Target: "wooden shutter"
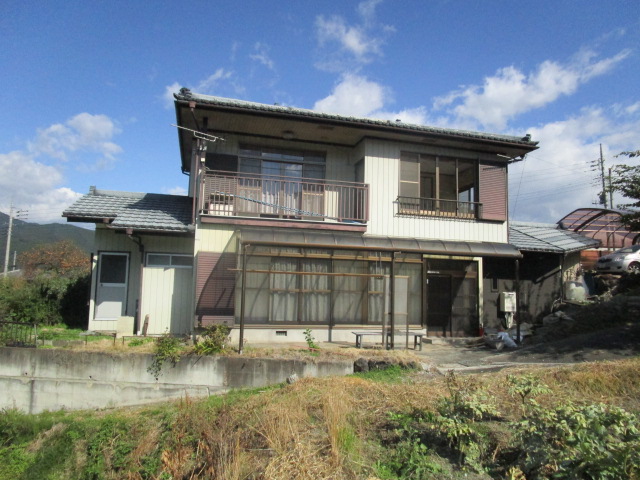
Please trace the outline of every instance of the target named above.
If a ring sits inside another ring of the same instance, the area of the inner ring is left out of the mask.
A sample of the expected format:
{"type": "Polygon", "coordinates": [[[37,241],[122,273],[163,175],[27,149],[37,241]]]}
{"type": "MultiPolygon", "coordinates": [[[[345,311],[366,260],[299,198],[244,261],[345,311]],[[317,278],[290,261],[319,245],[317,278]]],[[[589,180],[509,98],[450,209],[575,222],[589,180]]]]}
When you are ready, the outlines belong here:
{"type": "Polygon", "coordinates": [[[196,319],[199,325],[205,326],[218,323],[234,325],[234,308],[236,273],[232,271],[236,266],[236,253],[229,253],[199,252],[197,258],[196,289],[196,319]]]}
{"type": "Polygon", "coordinates": [[[481,164],[479,168],[479,200],[482,205],[482,209],[481,218],[488,220],[499,220],[503,221],[507,220],[507,170],[505,165],[481,164]]]}

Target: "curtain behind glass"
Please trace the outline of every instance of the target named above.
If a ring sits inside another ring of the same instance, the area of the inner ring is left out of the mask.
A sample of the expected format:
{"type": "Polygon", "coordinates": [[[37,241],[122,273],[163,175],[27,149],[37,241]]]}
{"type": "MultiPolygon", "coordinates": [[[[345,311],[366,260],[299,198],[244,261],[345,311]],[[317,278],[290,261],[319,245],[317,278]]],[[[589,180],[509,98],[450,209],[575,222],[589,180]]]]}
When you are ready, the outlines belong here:
{"type": "MultiPolygon", "coordinates": [[[[298,321],[297,288],[297,281],[298,275],[290,274],[270,274],[270,279],[271,299],[269,311],[269,322],[288,322],[292,323],[298,321]]],[[[276,271],[282,271],[295,272],[297,269],[297,260],[293,259],[279,258],[273,258],[271,264],[271,270],[276,271]]]]}
{"type": "MultiPolygon", "coordinates": [[[[302,293],[301,300],[302,318],[302,322],[319,322],[328,324],[330,320],[331,297],[329,276],[325,275],[301,275],[302,293]]],[[[302,272],[329,273],[330,261],[314,259],[312,260],[301,260],[302,272]]]]}

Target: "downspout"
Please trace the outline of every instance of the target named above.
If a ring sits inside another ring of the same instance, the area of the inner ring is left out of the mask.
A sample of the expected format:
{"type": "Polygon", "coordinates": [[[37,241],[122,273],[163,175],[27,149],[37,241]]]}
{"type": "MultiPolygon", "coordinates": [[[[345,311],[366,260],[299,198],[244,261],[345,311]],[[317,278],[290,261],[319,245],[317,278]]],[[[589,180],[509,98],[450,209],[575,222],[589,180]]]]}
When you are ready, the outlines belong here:
{"type": "Polygon", "coordinates": [[[144,260],[144,254],[145,250],[141,238],[133,235],[133,229],[127,229],[126,232],[127,236],[135,243],[138,245],[138,249],[140,254],[140,263],[139,284],[139,288],[137,304],[135,317],[134,328],[134,334],[138,332],[140,328],[140,312],[142,296],[143,286],[144,260]]]}
{"type": "Polygon", "coordinates": [[[559,264],[560,270],[560,298],[562,304],[565,300],[564,287],[564,267],[565,253],[563,252],[560,256],[560,266],[559,264]]]}
{"type": "Polygon", "coordinates": [[[247,253],[247,249],[249,246],[249,244],[242,244],[242,270],[241,279],[242,283],[241,294],[240,319],[240,323],[239,344],[238,353],[241,354],[243,353],[244,336],[245,314],[245,307],[246,285],[246,273],[247,253]]]}
{"type": "Polygon", "coordinates": [[[519,259],[515,259],[515,280],[516,302],[516,310],[515,314],[516,322],[516,338],[519,343],[520,341],[520,310],[519,306],[520,302],[520,263],[519,259]]]}
{"type": "Polygon", "coordinates": [[[394,349],[395,319],[395,257],[396,253],[394,250],[391,257],[390,280],[390,331],[389,340],[387,345],[387,349],[394,349]]]}

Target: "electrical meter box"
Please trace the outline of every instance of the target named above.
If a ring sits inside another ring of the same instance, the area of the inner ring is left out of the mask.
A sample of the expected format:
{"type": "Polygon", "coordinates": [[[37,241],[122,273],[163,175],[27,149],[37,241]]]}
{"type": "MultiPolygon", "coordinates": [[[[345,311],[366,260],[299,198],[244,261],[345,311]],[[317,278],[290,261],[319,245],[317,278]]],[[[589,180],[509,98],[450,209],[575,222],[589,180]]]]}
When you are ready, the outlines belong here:
{"type": "Polygon", "coordinates": [[[516,292],[500,292],[499,299],[499,310],[502,312],[516,312],[517,308],[516,307],[516,292]]]}

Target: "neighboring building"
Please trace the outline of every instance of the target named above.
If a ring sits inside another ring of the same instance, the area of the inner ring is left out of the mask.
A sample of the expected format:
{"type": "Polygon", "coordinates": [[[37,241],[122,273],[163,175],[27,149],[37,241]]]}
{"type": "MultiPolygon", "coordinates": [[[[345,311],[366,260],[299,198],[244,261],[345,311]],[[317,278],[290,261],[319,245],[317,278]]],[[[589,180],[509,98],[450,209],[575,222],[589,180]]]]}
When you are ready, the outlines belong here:
{"type": "Polygon", "coordinates": [[[640,232],[631,230],[621,222],[621,217],[632,212],[627,210],[588,207],[574,210],[562,218],[558,223],[560,228],[571,231],[596,240],[600,242],[600,248],[585,250],[581,253],[581,262],[583,270],[593,270],[598,259],[602,256],[619,249],[640,243],[640,232]]]}
{"type": "Polygon", "coordinates": [[[526,322],[538,323],[551,311],[553,303],[564,299],[564,289],[567,282],[580,280],[583,274],[580,263],[581,251],[599,247],[600,241],[569,231],[561,229],[558,225],[539,223],[511,221],[509,225],[509,243],[516,247],[524,256],[519,262],[518,286],[514,279],[513,265],[492,263],[494,274],[491,281],[485,281],[487,294],[485,298],[486,305],[492,305],[492,313],[498,312],[498,291],[519,291],[519,320],[526,322]]]}
{"type": "Polygon", "coordinates": [[[316,340],[350,340],[353,329],[379,329],[384,321],[397,328],[426,329],[427,334],[439,336],[476,336],[482,325],[495,317],[492,271],[496,279],[504,278],[494,265],[514,265],[522,255],[509,241],[507,215],[507,166],[538,147],[528,136],[518,137],[471,132],[325,114],[307,110],[199,95],[183,89],[175,98],[182,171],[189,175],[188,197],[93,190],[63,212],[67,220],[97,223],[89,329],[114,331],[118,316],[136,316],[138,331],[148,318],[148,333],[190,333],[196,327],[221,322],[237,328],[242,321],[246,338],[253,342],[301,340],[303,330],[310,327],[316,340]]]}

